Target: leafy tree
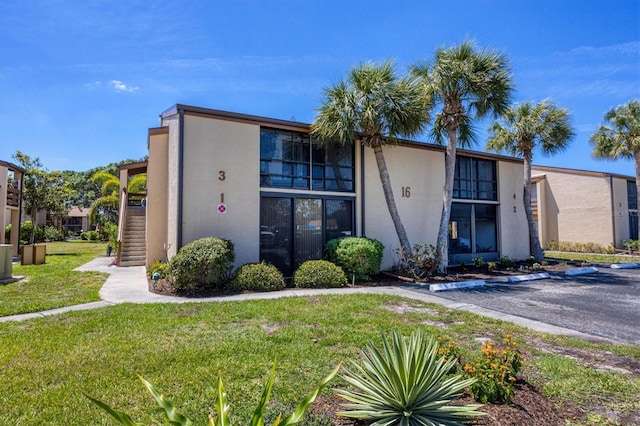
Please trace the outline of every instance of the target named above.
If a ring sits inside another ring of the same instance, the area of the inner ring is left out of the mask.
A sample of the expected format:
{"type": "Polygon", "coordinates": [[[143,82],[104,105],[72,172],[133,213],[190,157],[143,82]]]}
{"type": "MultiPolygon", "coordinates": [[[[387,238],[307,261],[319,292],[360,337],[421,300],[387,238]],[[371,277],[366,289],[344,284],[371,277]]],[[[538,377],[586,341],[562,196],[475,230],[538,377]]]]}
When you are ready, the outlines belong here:
{"type": "Polygon", "coordinates": [[[524,160],[524,180],[523,203],[528,223],[530,240],[532,252],[536,262],[541,262],[544,258],[544,252],[541,246],[531,206],[531,171],[533,152],[537,146],[543,155],[552,155],[564,150],[575,134],[570,123],[568,110],[559,108],[547,99],[537,104],[532,104],[528,102],[508,108],[504,113],[503,117],[494,123],[489,129],[490,135],[485,149],[498,152],[506,151],[515,156],[522,156],[524,160]]]}
{"type": "MultiPolygon", "coordinates": [[[[118,177],[104,170],[99,170],[91,178],[92,182],[100,186],[100,190],[101,196],[94,200],[91,206],[90,221],[97,224],[111,223],[118,224],[119,208],[119,200],[120,181],[118,177]]],[[[146,174],[133,175],[129,180],[127,189],[129,193],[142,193],[146,192],[146,174]]]]}
{"type": "Polygon", "coordinates": [[[352,144],[357,141],[373,149],[387,206],[401,245],[406,250],[411,250],[408,237],[398,212],[383,151],[383,145],[394,144],[399,136],[413,137],[421,133],[428,119],[427,106],[415,79],[407,78],[398,79],[392,62],[388,61],[380,65],[365,63],[353,68],[346,79],[341,80],[334,86],[325,90],[325,99],[317,114],[312,130],[312,135],[322,143],[352,144]]]}
{"type": "Polygon", "coordinates": [[[599,126],[597,130],[592,135],[590,140],[593,145],[593,150],[592,155],[596,158],[615,160],[621,158],[633,159],[635,168],[636,178],[636,193],[640,195],[640,101],[636,100],[631,100],[626,105],[621,105],[606,112],[604,116],[605,124],[599,126]]]}
{"type": "Polygon", "coordinates": [[[511,72],[506,56],[490,50],[477,50],[473,42],[465,42],[460,45],[445,49],[438,49],[432,62],[413,65],[412,73],[421,79],[426,97],[433,100],[433,105],[442,107],[441,112],[437,114],[431,134],[436,143],[443,144],[447,140],[445,159],[445,184],[443,192],[443,206],[438,236],[437,246],[440,256],[439,272],[444,273],[448,265],[448,231],[453,191],[457,143],[467,147],[477,139],[472,126],[472,120],[483,118],[490,114],[496,117],[506,110],[513,90],[511,72]]]}
{"type": "MultiPolygon", "coordinates": [[[[23,190],[22,195],[24,203],[24,209],[34,222],[38,211],[43,210],[55,216],[62,217],[66,212],[68,208],[66,201],[71,194],[71,190],[67,185],[63,178],[62,173],[57,171],[51,172],[47,171],[38,157],[32,158],[28,155],[17,150],[13,157],[25,171],[23,182],[23,190]]],[[[29,240],[29,244],[33,244],[35,239],[35,226],[33,226],[30,233],[29,240]]]]}

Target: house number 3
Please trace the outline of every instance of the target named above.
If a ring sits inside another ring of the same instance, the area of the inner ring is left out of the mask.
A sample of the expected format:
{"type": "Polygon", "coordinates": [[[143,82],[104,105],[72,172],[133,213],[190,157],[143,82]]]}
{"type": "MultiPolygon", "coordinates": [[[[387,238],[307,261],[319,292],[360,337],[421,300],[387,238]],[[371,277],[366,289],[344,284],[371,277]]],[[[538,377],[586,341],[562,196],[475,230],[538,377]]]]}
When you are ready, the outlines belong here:
{"type": "Polygon", "coordinates": [[[218,179],[221,181],[224,181],[226,179],[226,175],[225,171],[221,170],[219,171],[219,175],[218,179]]]}
{"type": "Polygon", "coordinates": [[[411,194],[411,188],[408,186],[403,186],[402,189],[402,197],[405,198],[410,198],[411,194]]]}

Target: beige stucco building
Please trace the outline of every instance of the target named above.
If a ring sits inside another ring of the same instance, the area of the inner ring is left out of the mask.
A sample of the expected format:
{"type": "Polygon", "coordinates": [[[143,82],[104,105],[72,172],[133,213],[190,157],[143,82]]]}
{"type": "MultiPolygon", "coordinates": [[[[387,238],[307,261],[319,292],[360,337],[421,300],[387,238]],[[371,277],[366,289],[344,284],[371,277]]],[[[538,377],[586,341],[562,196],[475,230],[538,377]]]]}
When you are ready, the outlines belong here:
{"type": "MultiPolygon", "coordinates": [[[[373,150],[351,144],[344,147],[316,145],[309,136],[310,126],[306,124],[182,105],[177,105],[162,113],[160,127],[148,130],[148,145],[146,219],[146,264],[172,256],[184,245],[199,238],[213,236],[229,239],[235,244],[236,265],[263,260],[271,262],[290,275],[302,261],[321,257],[327,240],[341,236],[365,236],[380,240],[385,246],[383,268],[391,268],[397,260],[394,250],[400,246],[385,202],[373,150]]],[[[527,224],[522,206],[523,162],[519,159],[469,151],[459,151],[451,221],[450,250],[451,263],[470,262],[472,258],[497,259],[500,255],[522,260],[530,255],[527,224]]],[[[407,141],[384,149],[397,206],[411,243],[436,243],[442,204],[442,190],[444,183],[444,147],[407,141]]]]}
{"type": "Polygon", "coordinates": [[[537,218],[539,235],[544,248],[550,241],[559,241],[577,243],[597,243],[604,247],[623,248],[623,240],[637,239],[638,207],[635,183],[635,178],[616,174],[541,166],[533,166],[532,170],[534,214],[537,218]]]}

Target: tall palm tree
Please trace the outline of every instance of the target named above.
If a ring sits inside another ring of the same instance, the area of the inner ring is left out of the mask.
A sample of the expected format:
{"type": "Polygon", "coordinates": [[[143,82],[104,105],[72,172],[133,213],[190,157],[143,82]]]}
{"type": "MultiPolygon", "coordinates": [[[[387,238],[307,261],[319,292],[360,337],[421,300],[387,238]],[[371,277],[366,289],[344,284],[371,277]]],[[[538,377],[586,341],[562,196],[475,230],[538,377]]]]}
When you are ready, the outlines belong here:
{"type": "Polygon", "coordinates": [[[380,65],[365,63],[353,68],[346,79],[341,80],[334,86],[325,90],[325,100],[318,110],[311,134],[322,143],[332,143],[351,144],[357,141],[373,149],[387,206],[401,245],[407,252],[411,253],[410,243],[396,206],[390,179],[383,151],[383,145],[394,144],[399,136],[412,137],[421,133],[428,119],[428,115],[425,100],[415,80],[407,77],[398,80],[392,61],[388,61],[380,65]]]}
{"type": "Polygon", "coordinates": [[[531,206],[531,170],[533,154],[533,150],[537,147],[543,155],[551,155],[563,151],[575,135],[569,119],[569,112],[556,106],[547,99],[535,105],[528,102],[510,107],[504,114],[502,118],[495,122],[489,129],[489,138],[485,149],[497,152],[506,151],[515,156],[522,156],[524,160],[524,180],[523,203],[528,223],[530,240],[532,253],[536,262],[541,262],[544,258],[544,252],[541,246],[531,206]]]}
{"type": "Polygon", "coordinates": [[[492,113],[494,117],[499,116],[508,106],[513,88],[511,72],[506,56],[490,50],[477,51],[473,42],[466,42],[448,49],[436,49],[434,60],[430,63],[413,65],[412,72],[422,80],[422,85],[428,98],[433,99],[435,105],[442,105],[442,110],[437,115],[432,132],[433,140],[442,145],[446,136],[447,144],[445,159],[445,185],[443,189],[443,206],[437,244],[440,257],[439,272],[445,273],[448,265],[448,240],[449,224],[453,191],[457,144],[468,146],[477,140],[472,125],[472,119],[481,119],[492,113]]]}
{"type": "MultiPolygon", "coordinates": [[[[101,186],[101,196],[94,201],[91,206],[90,221],[95,224],[102,224],[106,222],[117,224],[119,212],[119,200],[120,181],[118,177],[106,171],[98,171],[92,175],[91,180],[101,186]]],[[[139,193],[146,192],[146,174],[138,174],[131,177],[128,182],[127,189],[129,193],[139,193]]]]}
{"type": "Polygon", "coordinates": [[[615,160],[621,158],[626,158],[634,160],[637,193],[640,197],[640,101],[636,100],[631,100],[627,104],[619,106],[608,111],[604,116],[606,124],[600,126],[592,135],[590,140],[593,145],[592,155],[596,158],[608,159],[615,160]]]}

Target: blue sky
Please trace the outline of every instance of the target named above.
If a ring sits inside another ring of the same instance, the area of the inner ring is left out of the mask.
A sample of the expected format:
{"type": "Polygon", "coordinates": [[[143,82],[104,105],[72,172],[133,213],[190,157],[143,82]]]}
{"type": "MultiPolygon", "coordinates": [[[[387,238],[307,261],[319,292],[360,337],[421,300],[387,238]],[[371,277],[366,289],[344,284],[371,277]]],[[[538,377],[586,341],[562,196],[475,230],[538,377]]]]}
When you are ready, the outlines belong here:
{"type": "MultiPolygon", "coordinates": [[[[83,170],[130,158],[138,159],[146,155],[147,128],[159,126],[158,114],[177,103],[311,123],[325,88],[344,77],[351,67],[361,62],[394,59],[401,74],[416,61],[431,59],[435,49],[473,39],[479,47],[496,49],[511,60],[516,88],[514,101],[538,101],[548,98],[570,111],[577,135],[566,152],[549,158],[536,153],[533,163],[635,175],[632,162],[591,160],[589,138],[608,109],[640,97],[640,3],[636,0],[553,0],[359,1],[316,0],[230,1],[128,1],[0,0],[0,160],[11,161],[16,149],[40,158],[49,170],[83,170]]],[[[478,123],[481,141],[474,149],[483,150],[487,123],[478,123]]]]}

